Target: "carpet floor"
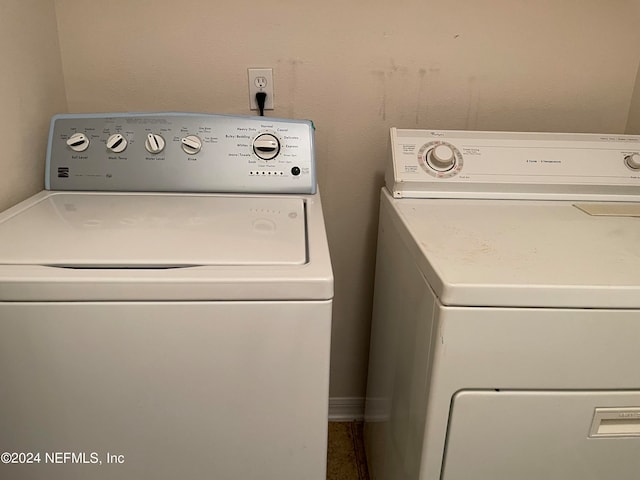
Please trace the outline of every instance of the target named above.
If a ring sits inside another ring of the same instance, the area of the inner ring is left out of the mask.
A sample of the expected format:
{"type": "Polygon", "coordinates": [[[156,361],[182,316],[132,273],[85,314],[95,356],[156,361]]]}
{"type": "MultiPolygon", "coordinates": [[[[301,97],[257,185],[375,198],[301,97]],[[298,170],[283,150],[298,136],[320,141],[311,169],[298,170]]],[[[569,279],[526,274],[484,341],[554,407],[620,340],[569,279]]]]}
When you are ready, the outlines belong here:
{"type": "Polygon", "coordinates": [[[362,422],[329,422],[328,446],[327,469],[327,480],[369,480],[363,440],[363,426],[362,422]]]}

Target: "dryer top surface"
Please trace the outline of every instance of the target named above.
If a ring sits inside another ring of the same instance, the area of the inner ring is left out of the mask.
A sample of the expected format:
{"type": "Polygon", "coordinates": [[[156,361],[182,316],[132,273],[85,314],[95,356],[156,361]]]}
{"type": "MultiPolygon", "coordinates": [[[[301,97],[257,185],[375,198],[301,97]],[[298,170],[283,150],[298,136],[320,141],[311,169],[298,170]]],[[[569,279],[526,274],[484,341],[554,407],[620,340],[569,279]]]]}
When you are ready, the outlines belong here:
{"type": "Polygon", "coordinates": [[[392,206],[391,215],[397,218],[414,250],[420,268],[445,305],[462,305],[587,308],[640,308],[640,217],[630,215],[638,204],[626,204],[625,214],[592,215],[577,207],[577,202],[563,201],[430,199],[392,199],[386,190],[383,196],[392,206]]]}

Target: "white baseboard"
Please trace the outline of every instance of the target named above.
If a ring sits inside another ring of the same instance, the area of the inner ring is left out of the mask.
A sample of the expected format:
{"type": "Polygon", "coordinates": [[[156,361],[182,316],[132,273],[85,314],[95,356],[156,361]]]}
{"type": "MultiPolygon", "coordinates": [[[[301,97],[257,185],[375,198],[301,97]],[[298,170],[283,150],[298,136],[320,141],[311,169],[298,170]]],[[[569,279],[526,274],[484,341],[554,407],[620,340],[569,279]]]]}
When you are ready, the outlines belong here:
{"type": "Polygon", "coordinates": [[[361,397],[329,397],[329,421],[362,421],[364,418],[364,413],[365,399],[361,397]]]}

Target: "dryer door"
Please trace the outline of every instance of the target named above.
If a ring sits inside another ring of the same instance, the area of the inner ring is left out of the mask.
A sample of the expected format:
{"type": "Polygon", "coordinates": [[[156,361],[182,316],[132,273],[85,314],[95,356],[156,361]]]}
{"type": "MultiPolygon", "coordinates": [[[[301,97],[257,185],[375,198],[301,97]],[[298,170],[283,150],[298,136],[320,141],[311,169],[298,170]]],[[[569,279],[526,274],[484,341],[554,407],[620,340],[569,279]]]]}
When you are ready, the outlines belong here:
{"type": "Polygon", "coordinates": [[[442,480],[541,480],[585,480],[596,479],[637,480],[640,470],[640,391],[492,391],[461,391],[454,397],[444,460],[442,480]]]}

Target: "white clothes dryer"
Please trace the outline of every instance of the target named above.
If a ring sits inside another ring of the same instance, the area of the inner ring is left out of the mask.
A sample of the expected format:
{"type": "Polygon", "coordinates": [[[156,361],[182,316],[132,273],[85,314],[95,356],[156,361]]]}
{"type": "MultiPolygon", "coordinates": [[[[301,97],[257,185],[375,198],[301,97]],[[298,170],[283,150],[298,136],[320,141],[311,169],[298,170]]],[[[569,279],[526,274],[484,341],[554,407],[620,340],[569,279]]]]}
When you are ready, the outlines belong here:
{"type": "Polygon", "coordinates": [[[1,478],[66,480],[77,479],[324,479],[326,469],[329,357],[333,280],[319,193],[316,189],[312,123],[306,121],[196,114],[136,114],[59,115],[52,120],[48,146],[46,190],[0,214],[0,440],[1,478]]]}
{"type": "Polygon", "coordinates": [[[376,282],[366,406],[365,441],[372,480],[536,480],[637,479],[640,468],[640,237],[640,136],[611,135],[440,131],[391,129],[392,159],[381,197],[376,282]]]}

